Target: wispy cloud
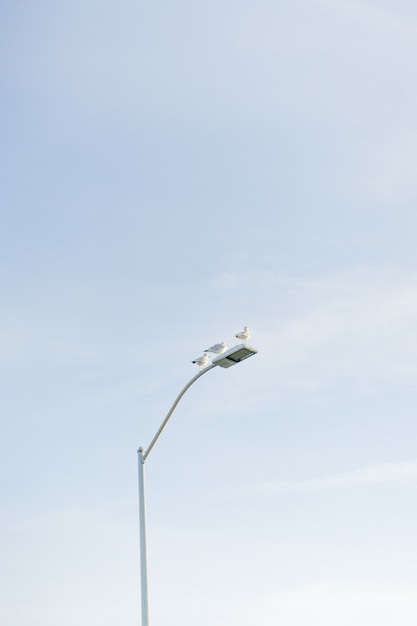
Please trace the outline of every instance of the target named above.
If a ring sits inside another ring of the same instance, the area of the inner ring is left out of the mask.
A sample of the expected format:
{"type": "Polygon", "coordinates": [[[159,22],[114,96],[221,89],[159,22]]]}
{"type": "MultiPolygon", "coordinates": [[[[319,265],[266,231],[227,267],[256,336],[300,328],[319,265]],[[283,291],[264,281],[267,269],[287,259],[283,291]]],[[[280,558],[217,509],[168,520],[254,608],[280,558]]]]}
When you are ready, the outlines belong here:
{"type": "Polygon", "coordinates": [[[262,396],[257,402],[270,395],[293,390],[310,394],[326,391],[341,383],[361,395],[374,396],[387,386],[400,388],[413,387],[417,369],[417,337],[416,330],[417,308],[417,276],[415,272],[398,268],[357,266],[349,270],[335,271],[317,279],[313,276],[301,279],[270,270],[233,272],[221,276],[212,288],[216,292],[233,291],[235,307],[244,309],[247,303],[244,299],[249,292],[258,309],[250,315],[250,324],[253,330],[253,342],[262,354],[258,366],[263,372],[251,385],[262,386],[262,396]]]}
{"type": "Polygon", "coordinates": [[[259,618],[262,623],[268,625],[284,623],[290,626],[303,626],[307,623],[311,626],[332,626],[336,623],[340,626],[349,626],[353,623],[357,626],[395,626],[399,623],[403,626],[410,626],[416,623],[417,615],[417,595],[413,589],[395,589],[368,585],[364,586],[327,583],[319,583],[284,591],[275,595],[261,607],[259,618]]]}
{"type": "Polygon", "coordinates": [[[417,460],[410,461],[395,463],[387,463],[334,474],[326,475],[319,477],[291,480],[261,482],[248,488],[252,491],[260,494],[306,492],[359,487],[362,486],[385,486],[417,480],[417,460]]]}
{"type": "Polygon", "coordinates": [[[375,28],[383,28],[387,30],[393,30],[408,31],[414,34],[417,30],[417,23],[413,20],[411,15],[407,16],[404,11],[404,6],[401,6],[400,11],[394,4],[392,9],[388,9],[384,7],[378,2],[360,0],[360,2],[341,0],[316,0],[317,3],[333,8],[339,11],[343,11],[346,16],[349,16],[356,21],[375,28]]]}

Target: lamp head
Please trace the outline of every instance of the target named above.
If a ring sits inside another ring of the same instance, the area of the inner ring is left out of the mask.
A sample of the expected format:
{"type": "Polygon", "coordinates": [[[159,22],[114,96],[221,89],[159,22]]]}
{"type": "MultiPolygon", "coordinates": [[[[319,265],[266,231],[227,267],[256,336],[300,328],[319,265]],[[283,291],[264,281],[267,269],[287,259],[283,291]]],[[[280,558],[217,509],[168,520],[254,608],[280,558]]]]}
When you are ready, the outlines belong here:
{"type": "Polygon", "coordinates": [[[212,360],[212,364],[220,366],[224,368],[230,367],[252,356],[258,352],[258,350],[245,344],[240,344],[228,350],[212,360]]]}

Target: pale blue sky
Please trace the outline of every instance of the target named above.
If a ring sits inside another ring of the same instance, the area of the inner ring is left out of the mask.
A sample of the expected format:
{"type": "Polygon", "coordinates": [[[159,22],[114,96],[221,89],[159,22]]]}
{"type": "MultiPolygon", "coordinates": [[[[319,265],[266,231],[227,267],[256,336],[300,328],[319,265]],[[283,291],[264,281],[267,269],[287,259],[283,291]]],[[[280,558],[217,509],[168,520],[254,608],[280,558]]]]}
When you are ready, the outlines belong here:
{"type": "Polygon", "coordinates": [[[352,626],[414,626],[417,619],[416,485],[417,227],[417,7],[408,0],[171,1],[3,1],[0,11],[1,142],[0,353],[2,410],[0,620],[9,626],[102,626],[139,624],[139,568],[136,449],[149,443],[178,392],[196,372],[191,361],[210,345],[224,339],[232,346],[235,332],[248,323],[260,354],[235,368],[211,371],[188,392],[147,462],[151,624],[162,626],[352,626]]]}

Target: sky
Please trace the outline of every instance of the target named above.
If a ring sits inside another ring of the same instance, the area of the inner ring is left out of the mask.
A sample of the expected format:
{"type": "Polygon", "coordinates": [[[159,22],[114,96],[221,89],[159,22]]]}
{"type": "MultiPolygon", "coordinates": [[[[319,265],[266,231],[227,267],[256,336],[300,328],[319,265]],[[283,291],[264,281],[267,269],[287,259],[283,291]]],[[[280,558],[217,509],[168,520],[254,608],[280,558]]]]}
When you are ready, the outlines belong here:
{"type": "Polygon", "coordinates": [[[0,621],[9,626],[132,626],[140,623],[137,447],[147,447],[180,390],[199,370],[190,362],[219,340],[235,345],[235,333],[248,324],[258,354],[232,369],[213,368],[188,390],[146,462],[150,624],[161,626],[411,626],[417,622],[417,424],[416,420],[417,328],[417,117],[417,6],[409,0],[217,0],[205,1],[3,0],[0,9],[0,87],[1,91],[0,194],[0,319],[1,414],[0,621]]]}

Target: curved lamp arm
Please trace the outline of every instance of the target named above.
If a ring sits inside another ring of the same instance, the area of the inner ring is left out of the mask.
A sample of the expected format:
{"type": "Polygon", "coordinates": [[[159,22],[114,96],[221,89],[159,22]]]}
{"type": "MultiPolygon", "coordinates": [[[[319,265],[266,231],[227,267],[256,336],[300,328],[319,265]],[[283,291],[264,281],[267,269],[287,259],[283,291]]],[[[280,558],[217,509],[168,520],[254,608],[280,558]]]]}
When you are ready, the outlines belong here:
{"type": "Polygon", "coordinates": [[[163,430],[172,414],[183,396],[193,383],[204,374],[216,366],[217,365],[212,363],[202,370],[189,381],[178,395],[161,425],[148,447],[146,451],[141,448],[138,449],[138,452],[141,452],[141,459],[142,463],[144,463],[149,454],[163,430]]]}
{"type": "Polygon", "coordinates": [[[216,367],[216,363],[212,363],[202,370],[191,379],[178,395],[161,425],[146,451],[141,447],[137,450],[138,456],[139,499],[140,548],[141,584],[141,600],[142,626],[149,626],[148,589],[147,558],[146,524],[145,515],[145,490],[144,467],[145,461],[179,402],[185,393],[195,381],[212,368],[216,367]]]}

